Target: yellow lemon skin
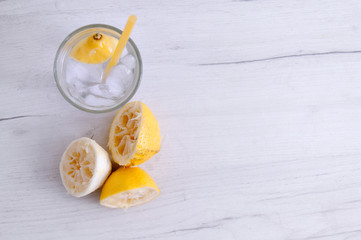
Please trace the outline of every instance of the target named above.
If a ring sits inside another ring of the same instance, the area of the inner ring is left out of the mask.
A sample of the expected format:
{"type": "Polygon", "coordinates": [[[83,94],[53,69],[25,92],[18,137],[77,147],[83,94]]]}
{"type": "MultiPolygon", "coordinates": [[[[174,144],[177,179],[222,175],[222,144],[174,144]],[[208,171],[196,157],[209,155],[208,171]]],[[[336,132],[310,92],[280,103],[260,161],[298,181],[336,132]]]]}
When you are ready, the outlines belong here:
{"type": "Polygon", "coordinates": [[[133,167],[129,168],[121,167],[112,173],[103,186],[100,198],[100,204],[107,207],[114,208],[126,208],[143,204],[157,197],[160,193],[159,189],[154,181],[151,176],[142,169],[138,167],[133,167]]]}
{"type": "Polygon", "coordinates": [[[114,161],[123,166],[133,166],[138,165],[146,161],[160,151],[161,143],[161,137],[158,122],[151,110],[143,103],[139,101],[126,104],[123,108],[119,110],[114,119],[110,129],[108,145],[114,161]]]}
{"type": "Polygon", "coordinates": [[[72,49],[70,53],[72,57],[80,62],[90,64],[99,64],[104,62],[108,60],[112,55],[118,43],[118,39],[114,37],[104,34],[100,33],[96,33],[85,38],[79,41],[72,49]]]}

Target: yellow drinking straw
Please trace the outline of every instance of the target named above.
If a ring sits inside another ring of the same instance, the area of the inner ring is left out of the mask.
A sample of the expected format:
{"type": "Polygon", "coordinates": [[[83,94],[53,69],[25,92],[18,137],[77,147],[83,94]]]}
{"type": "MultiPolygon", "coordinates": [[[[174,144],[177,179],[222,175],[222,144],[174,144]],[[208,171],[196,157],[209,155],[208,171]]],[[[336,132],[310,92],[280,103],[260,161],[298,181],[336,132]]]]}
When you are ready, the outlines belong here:
{"type": "Polygon", "coordinates": [[[106,79],[110,73],[111,68],[117,64],[127,42],[129,38],[131,32],[137,19],[138,18],[134,15],[129,16],[129,17],[123,32],[122,33],[120,37],[119,41],[113,54],[102,76],[102,83],[105,83],[106,79]]]}

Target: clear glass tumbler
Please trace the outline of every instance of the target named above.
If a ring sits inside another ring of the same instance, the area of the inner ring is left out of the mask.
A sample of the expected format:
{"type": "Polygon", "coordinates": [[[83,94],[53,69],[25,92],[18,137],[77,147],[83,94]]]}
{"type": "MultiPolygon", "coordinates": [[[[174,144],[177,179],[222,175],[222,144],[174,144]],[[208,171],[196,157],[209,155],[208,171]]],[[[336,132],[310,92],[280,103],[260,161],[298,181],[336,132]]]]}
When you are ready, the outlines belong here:
{"type": "Polygon", "coordinates": [[[133,79],[130,85],[121,97],[117,98],[113,105],[102,106],[88,105],[72,95],[71,91],[69,91],[67,82],[66,81],[65,61],[69,56],[71,50],[79,41],[96,33],[105,34],[119,39],[122,33],[121,30],[111,26],[102,24],[92,24],[80,28],[71,33],[62,42],[56,54],[53,71],[54,71],[54,75],[57,86],[60,92],[67,101],[77,108],[87,112],[98,113],[108,112],[120,108],[130,100],[136,92],[140,84],[142,73],[142,60],[138,48],[130,37],[126,46],[128,52],[134,56],[135,60],[135,66],[133,74],[133,79]]]}

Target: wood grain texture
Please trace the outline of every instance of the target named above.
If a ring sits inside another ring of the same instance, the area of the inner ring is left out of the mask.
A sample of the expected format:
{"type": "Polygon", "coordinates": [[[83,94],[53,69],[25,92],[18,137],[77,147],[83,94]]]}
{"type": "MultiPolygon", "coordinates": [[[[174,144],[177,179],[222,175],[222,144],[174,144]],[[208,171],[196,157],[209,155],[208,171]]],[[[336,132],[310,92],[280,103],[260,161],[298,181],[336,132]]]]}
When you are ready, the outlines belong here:
{"type": "Polygon", "coordinates": [[[250,240],[269,239],[307,240],[316,239],[339,240],[361,240],[361,44],[361,4],[359,0],[339,1],[316,0],[312,1],[279,0],[227,1],[216,0],[208,1],[88,1],[0,0],[0,34],[2,38],[0,48],[0,133],[0,239],[245,239],[250,240]],[[93,23],[103,23],[123,27],[130,13],[139,16],[132,35],[143,57],[144,71],[141,87],[133,99],[143,101],[152,109],[159,121],[162,134],[162,150],[142,166],[155,180],[162,192],[161,196],[148,204],[124,211],[104,208],[98,204],[99,191],[79,200],[67,195],[60,179],[58,166],[62,152],[73,139],[84,136],[92,137],[105,148],[109,126],[116,112],[96,115],[79,111],[65,101],[56,88],[53,77],[52,68],[56,50],[67,34],[81,26],[93,23]]]}

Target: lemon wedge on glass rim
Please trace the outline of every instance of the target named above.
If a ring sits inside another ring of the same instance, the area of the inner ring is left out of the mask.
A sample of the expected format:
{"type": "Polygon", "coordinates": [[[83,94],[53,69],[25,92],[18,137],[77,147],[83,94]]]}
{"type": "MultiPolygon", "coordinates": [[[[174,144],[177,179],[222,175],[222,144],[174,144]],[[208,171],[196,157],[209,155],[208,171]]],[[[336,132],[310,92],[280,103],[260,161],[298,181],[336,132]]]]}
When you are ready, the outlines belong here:
{"type": "Polygon", "coordinates": [[[63,184],[69,194],[76,197],[82,197],[94,191],[102,186],[111,171],[111,162],[108,153],[99,145],[94,140],[84,137],[74,141],[68,146],[63,155],[60,164],[60,173],[63,184]]]}
{"type": "Polygon", "coordinates": [[[160,194],[160,192],[156,184],[149,174],[145,172],[145,171],[138,167],[121,167],[111,174],[103,186],[100,198],[100,204],[106,207],[113,208],[122,208],[127,209],[127,208],[143,204],[150,201],[156,197],[160,194]]]}
{"type": "Polygon", "coordinates": [[[114,161],[123,166],[131,166],[138,165],[149,159],[160,150],[161,142],[161,136],[157,120],[150,109],[143,103],[139,101],[135,101],[127,104],[120,109],[116,115],[113,121],[110,129],[108,145],[114,161]]]}
{"type": "Polygon", "coordinates": [[[91,64],[99,64],[104,62],[108,60],[112,55],[118,43],[118,39],[112,36],[100,33],[95,33],[79,41],[71,50],[70,55],[75,59],[81,62],[91,64]]]}

